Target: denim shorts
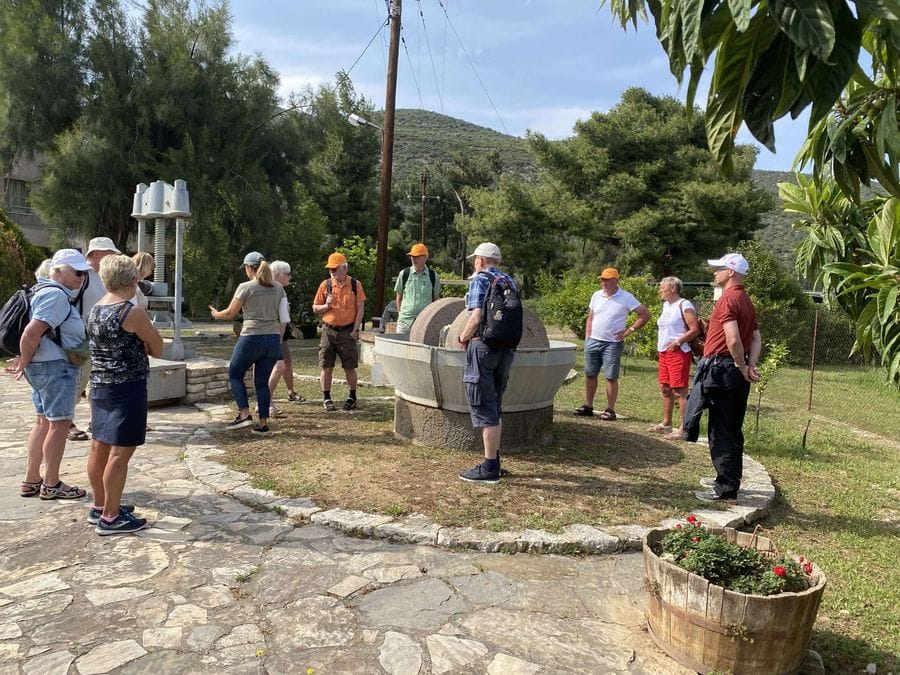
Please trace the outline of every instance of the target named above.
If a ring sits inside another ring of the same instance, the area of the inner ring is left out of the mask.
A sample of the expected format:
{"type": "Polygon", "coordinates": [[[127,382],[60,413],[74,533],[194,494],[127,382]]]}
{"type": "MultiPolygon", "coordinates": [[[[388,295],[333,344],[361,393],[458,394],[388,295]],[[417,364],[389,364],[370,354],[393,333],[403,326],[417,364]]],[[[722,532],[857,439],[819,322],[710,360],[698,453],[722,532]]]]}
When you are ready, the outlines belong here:
{"type": "Polygon", "coordinates": [[[606,380],[618,380],[621,358],[625,342],[600,341],[590,337],[585,344],[585,377],[596,377],[602,369],[606,380]]]}
{"type": "Polygon", "coordinates": [[[463,378],[467,400],[470,410],[470,417],[473,428],[495,427],[499,425],[502,413],[502,397],[506,387],[510,368],[514,357],[513,349],[495,349],[488,346],[480,340],[472,339],[467,346],[466,363],[463,378]]]}
{"type": "Polygon", "coordinates": [[[36,414],[44,416],[50,421],[70,420],[74,418],[76,398],[76,385],[80,368],[69,363],[67,359],[58,359],[50,361],[32,362],[27,365],[25,371],[25,377],[32,388],[32,399],[36,414]]]}

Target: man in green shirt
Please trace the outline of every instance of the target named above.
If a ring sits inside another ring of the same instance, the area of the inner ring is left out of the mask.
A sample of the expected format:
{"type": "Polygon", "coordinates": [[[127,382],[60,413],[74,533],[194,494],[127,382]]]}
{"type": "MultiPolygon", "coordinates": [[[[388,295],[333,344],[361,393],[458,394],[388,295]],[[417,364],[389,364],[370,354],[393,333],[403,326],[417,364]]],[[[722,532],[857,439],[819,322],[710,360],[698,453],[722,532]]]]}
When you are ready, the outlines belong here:
{"type": "Polygon", "coordinates": [[[409,268],[405,268],[398,277],[395,287],[396,297],[396,303],[398,311],[397,333],[408,334],[416,317],[429,304],[440,297],[440,280],[435,271],[428,268],[426,264],[429,255],[427,247],[421,243],[414,244],[408,253],[410,257],[412,264],[409,268]]]}

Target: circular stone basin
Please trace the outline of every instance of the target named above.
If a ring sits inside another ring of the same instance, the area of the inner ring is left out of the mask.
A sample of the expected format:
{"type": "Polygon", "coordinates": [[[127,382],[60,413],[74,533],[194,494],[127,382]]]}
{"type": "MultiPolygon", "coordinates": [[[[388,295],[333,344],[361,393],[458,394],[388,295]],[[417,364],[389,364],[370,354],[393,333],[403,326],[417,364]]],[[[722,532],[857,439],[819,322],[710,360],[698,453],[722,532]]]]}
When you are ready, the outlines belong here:
{"type": "MultiPolygon", "coordinates": [[[[457,337],[465,322],[464,304],[457,298],[445,298],[429,305],[415,321],[409,337],[389,334],[375,336],[375,354],[387,378],[395,387],[395,408],[394,431],[399,436],[427,446],[481,451],[481,429],[472,429],[463,381],[466,354],[459,346],[457,337]],[[415,338],[426,339],[434,344],[415,342],[415,338]],[[442,332],[447,346],[440,346],[442,332]]],[[[550,440],[555,395],[574,363],[576,347],[574,343],[547,339],[546,331],[537,316],[526,309],[523,340],[514,357],[503,401],[503,427],[501,445],[504,452],[540,446],[550,440]]]]}

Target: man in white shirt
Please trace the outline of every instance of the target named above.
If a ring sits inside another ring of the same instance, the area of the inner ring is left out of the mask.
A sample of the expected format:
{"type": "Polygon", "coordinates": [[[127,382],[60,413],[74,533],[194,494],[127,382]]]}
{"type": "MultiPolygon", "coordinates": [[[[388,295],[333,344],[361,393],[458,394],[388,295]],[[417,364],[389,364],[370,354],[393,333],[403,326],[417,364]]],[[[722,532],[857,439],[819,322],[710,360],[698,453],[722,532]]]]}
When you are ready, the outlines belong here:
{"type": "Polygon", "coordinates": [[[598,384],[598,375],[602,369],[606,380],[607,407],[600,415],[601,420],[612,421],[616,419],[615,406],[617,400],[619,369],[625,338],[637,331],[650,319],[650,312],[631,294],[618,286],[619,274],[615,268],[608,267],[599,275],[603,290],[596,291],[591,298],[585,329],[585,403],[574,411],[576,416],[594,416],[593,404],[598,384]],[[631,326],[626,328],[627,318],[633,311],[638,317],[631,326]]]}

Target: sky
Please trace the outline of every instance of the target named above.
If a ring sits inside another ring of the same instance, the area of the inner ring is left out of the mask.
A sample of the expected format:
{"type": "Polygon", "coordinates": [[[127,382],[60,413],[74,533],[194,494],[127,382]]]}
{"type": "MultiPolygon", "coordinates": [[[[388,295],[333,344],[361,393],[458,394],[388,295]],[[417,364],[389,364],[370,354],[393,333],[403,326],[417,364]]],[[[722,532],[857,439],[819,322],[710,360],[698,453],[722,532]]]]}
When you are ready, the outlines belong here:
{"type": "MultiPolygon", "coordinates": [[[[402,30],[396,104],[398,108],[425,108],[520,137],[529,129],[556,140],[571,136],[574,122],[615,106],[624,90],[637,85],[656,95],[672,95],[684,102],[684,92],[669,71],[667,58],[648,23],[626,32],[613,20],[608,4],[601,8],[598,0],[402,0],[402,30]]],[[[356,90],[380,109],[384,107],[388,36],[386,0],[230,0],[237,52],[260,55],[281,74],[281,97],[332,82],[337,71],[348,70],[356,90]]],[[[777,154],[760,147],[756,168],[788,171],[805,136],[806,121],[780,120],[775,126],[777,154]]],[[[757,144],[744,128],[737,142],[757,144]]],[[[696,96],[698,104],[705,103],[706,82],[696,96]]]]}

